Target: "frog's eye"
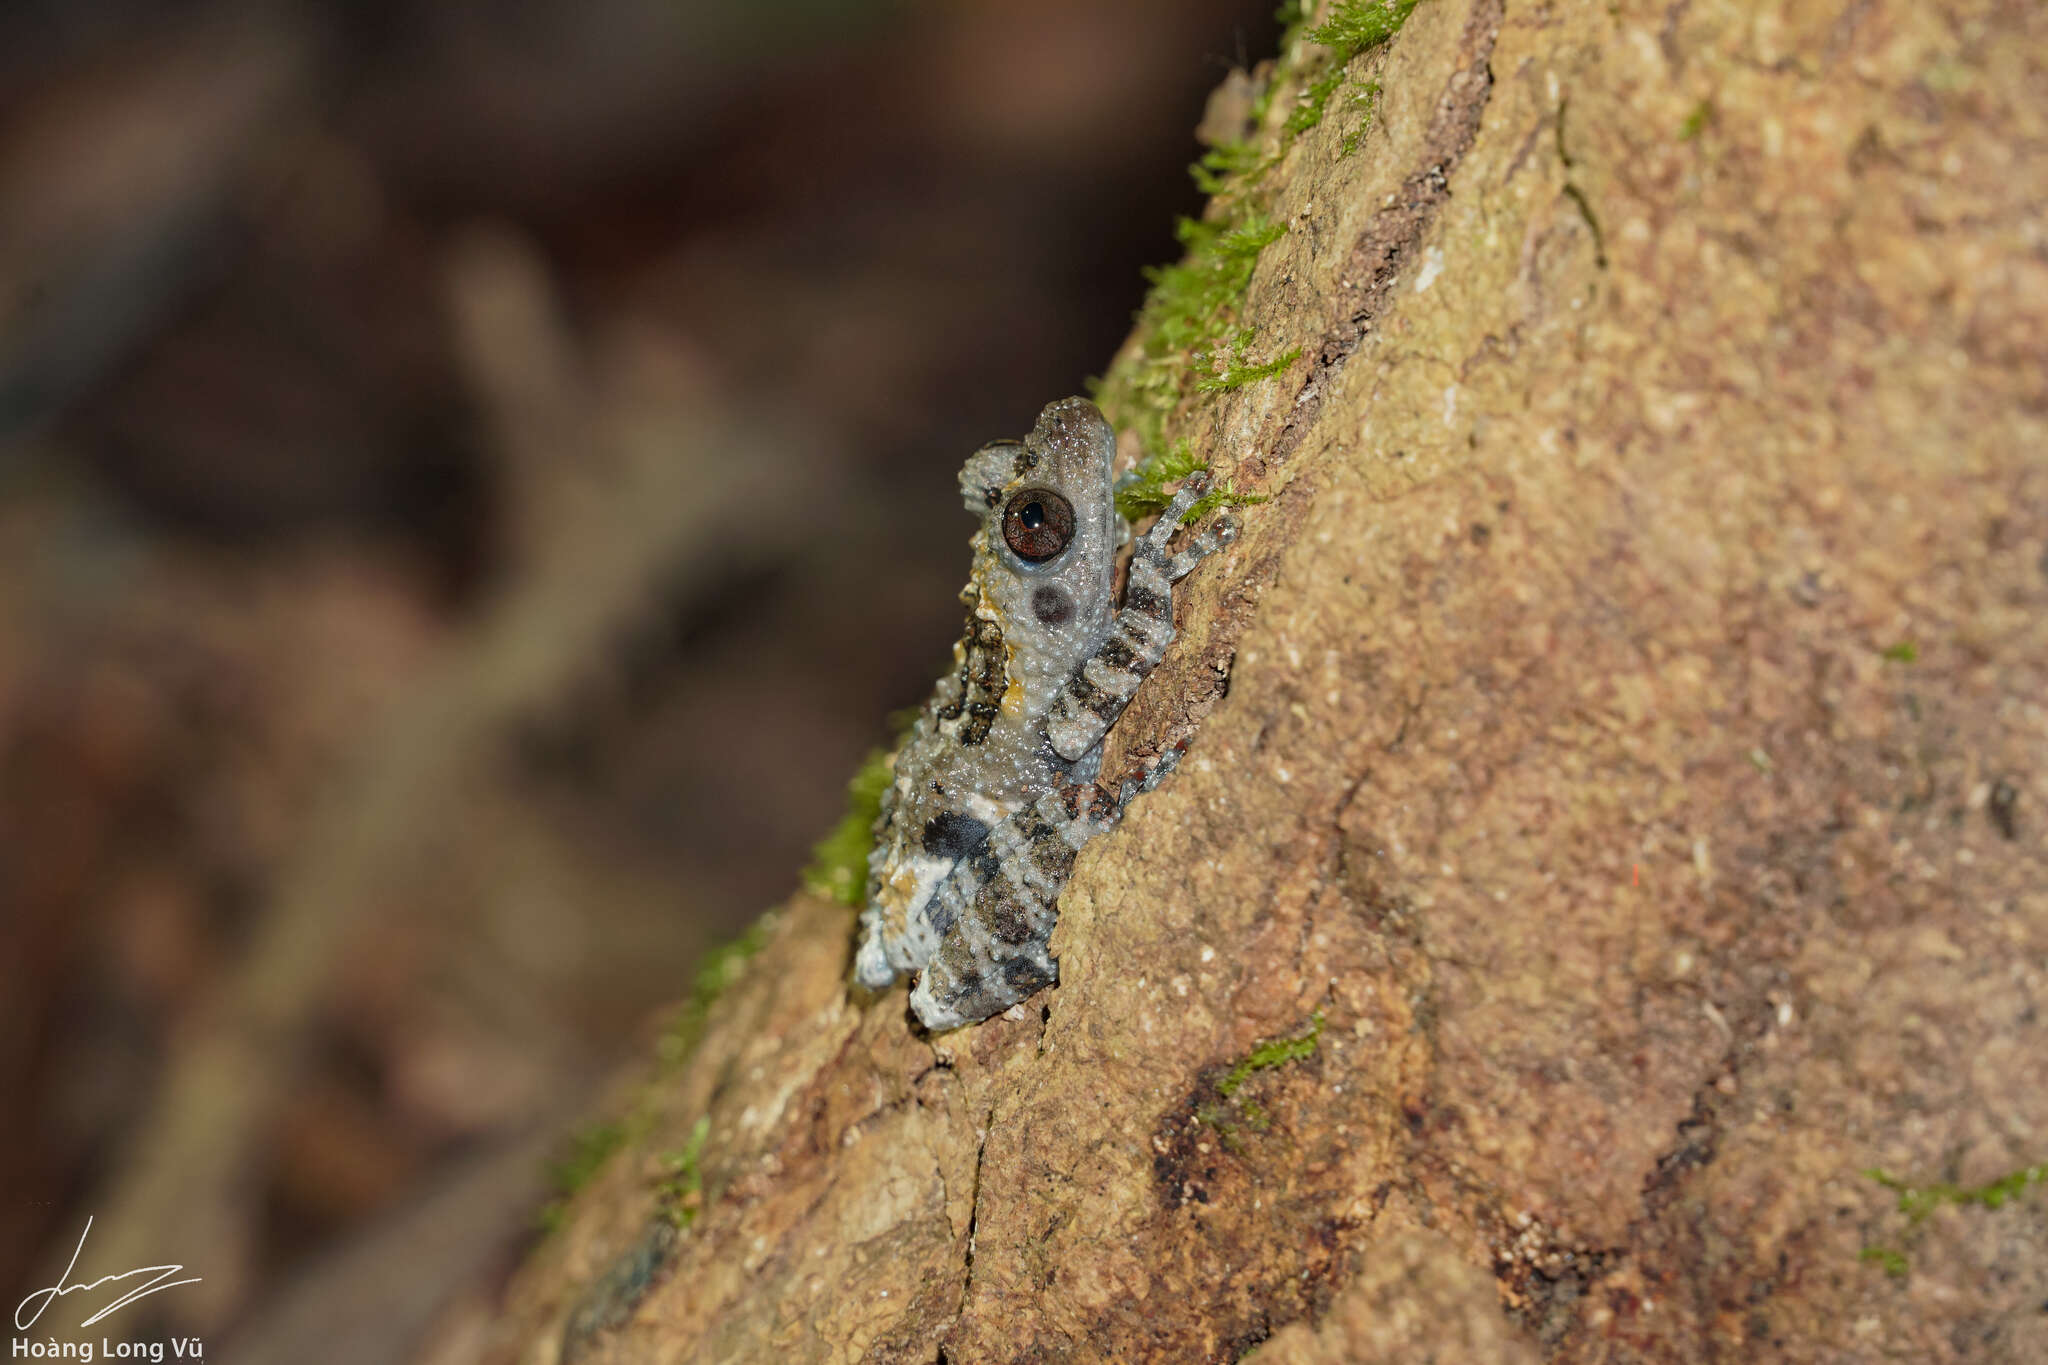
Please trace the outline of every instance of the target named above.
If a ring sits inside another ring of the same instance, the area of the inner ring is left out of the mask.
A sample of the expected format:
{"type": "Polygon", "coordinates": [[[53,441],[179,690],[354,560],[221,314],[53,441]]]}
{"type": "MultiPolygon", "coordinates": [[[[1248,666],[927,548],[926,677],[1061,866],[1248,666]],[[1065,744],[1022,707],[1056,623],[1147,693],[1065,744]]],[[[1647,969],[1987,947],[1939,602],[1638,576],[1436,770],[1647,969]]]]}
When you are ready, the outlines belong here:
{"type": "Polygon", "coordinates": [[[1049,490],[1028,488],[1013,495],[1003,509],[1002,528],[1005,542],[1020,558],[1031,563],[1042,563],[1060,554],[1072,541],[1075,525],[1072,507],[1062,496],[1049,490]]]}

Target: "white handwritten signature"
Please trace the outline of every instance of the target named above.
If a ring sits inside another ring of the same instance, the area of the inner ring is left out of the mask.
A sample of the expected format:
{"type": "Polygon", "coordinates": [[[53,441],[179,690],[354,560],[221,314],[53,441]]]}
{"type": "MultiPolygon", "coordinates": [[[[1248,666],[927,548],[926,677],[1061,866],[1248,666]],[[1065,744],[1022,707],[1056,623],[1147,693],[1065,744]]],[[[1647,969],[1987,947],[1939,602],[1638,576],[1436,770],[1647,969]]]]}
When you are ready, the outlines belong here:
{"type": "Polygon", "coordinates": [[[133,1289],[84,1320],[81,1326],[92,1326],[119,1309],[140,1298],[176,1286],[201,1282],[199,1277],[171,1280],[170,1276],[181,1274],[184,1265],[165,1265],[149,1266],[102,1277],[90,1283],[66,1284],[91,1230],[93,1218],[89,1217],[69,1263],[55,1285],[34,1290],[18,1304],[14,1318],[16,1329],[25,1331],[32,1327],[51,1303],[61,1296],[94,1289],[111,1281],[125,1280],[141,1275],[156,1273],[156,1277],[133,1289]],[[22,1317],[23,1311],[40,1299],[40,1304],[25,1322],[22,1317]]]}

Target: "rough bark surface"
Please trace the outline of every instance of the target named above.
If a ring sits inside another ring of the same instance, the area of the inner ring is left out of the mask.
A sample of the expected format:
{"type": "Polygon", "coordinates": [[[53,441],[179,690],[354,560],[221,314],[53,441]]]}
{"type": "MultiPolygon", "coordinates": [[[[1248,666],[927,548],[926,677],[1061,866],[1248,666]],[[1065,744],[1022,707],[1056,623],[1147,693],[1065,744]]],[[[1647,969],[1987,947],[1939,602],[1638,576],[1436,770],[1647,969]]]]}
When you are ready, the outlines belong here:
{"type": "Polygon", "coordinates": [[[911,1028],[902,994],[849,997],[850,911],[794,901],[688,1061],[653,1097],[652,1134],[600,1176],[513,1286],[506,1351],[541,1362],[1165,1360],[2048,1360],[2048,1198],[2038,1185],[1997,1207],[1950,1201],[1911,1221],[1866,1169],[1968,1188],[2048,1160],[2048,11],[2033,3],[1535,5],[1425,0],[1393,43],[1356,64],[1384,93],[1357,155],[1324,126],[1292,149],[1280,202],[1291,232],[1261,257],[1246,306],[1261,335],[1304,342],[1300,365],[1203,407],[1188,433],[1240,487],[1271,493],[1233,551],[1189,581],[1181,641],[1122,726],[1126,744],[1196,731],[1182,768],[1085,853],[1061,904],[1059,987],[982,1026],[928,1039],[911,1028]],[[654,1213],[662,1159],[706,1119],[700,1210],[681,1232],[654,1213]]]}

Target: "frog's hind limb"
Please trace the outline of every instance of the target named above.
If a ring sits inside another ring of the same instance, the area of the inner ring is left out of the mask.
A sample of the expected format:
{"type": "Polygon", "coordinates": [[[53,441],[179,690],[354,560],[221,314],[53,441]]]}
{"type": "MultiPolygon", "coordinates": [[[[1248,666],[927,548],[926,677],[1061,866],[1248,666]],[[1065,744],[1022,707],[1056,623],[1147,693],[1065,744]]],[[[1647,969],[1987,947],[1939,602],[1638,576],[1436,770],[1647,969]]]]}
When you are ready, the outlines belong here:
{"type": "Polygon", "coordinates": [[[1180,521],[1208,487],[1207,475],[1197,474],[1189,477],[1153,526],[1135,543],[1123,608],[1115,615],[1107,640],[1075,670],[1048,712],[1045,731],[1058,756],[1071,762],[1097,746],[1174,639],[1172,585],[1187,576],[1201,561],[1234,539],[1239,531],[1237,521],[1226,512],[1178,554],[1169,556],[1166,548],[1180,521]]]}
{"type": "Polygon", "coordinates": [[[1058,899],[1083,844],[1115,824],[1121,803],[1092,782],[1057,789],[994,826],[985,846],[961,860],[925,907],[940,942],[911,993],[910,1002],[920,1022],[935,1032],[991,1017],[1057,980],[1057,965],[1047,951],[1058,899]]]}

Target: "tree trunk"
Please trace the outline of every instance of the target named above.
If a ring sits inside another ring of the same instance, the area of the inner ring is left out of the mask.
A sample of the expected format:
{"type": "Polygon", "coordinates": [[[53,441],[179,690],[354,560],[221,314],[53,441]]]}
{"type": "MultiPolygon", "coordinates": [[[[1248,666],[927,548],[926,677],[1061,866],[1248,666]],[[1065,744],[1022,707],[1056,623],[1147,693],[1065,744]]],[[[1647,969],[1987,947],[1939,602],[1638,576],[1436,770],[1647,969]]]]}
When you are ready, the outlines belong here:
{"type": "Polygon", "coordinates": [[[1353,58],[1321,121],[1290,140],[1275,130],[1301,103],[1284,53],[1262,194],[1286,234],[1261,252],[1235,316],[1257,341],[1304,348],[1287,370],[1180,403],[1162,425],[1249,493],[1243,538],[1183,588],[1180,640],[1116,732],[1124,753],[1194,735],[1180,769],[1085,852],[1060,904],[1060,985],[985,1025],[926,1038],[893,994],[850,996],[851,910],[800,896],[705,1019],[693,1052],[644,1094],[631,1144],[583,1193],[513,1286],[504,1354],[537,1361],[1415,1360],[2048,1359],[2048,581],[2048,11],[2035,3],[1544,5],[1425,0],[1392,41],[1353,58]]]}

